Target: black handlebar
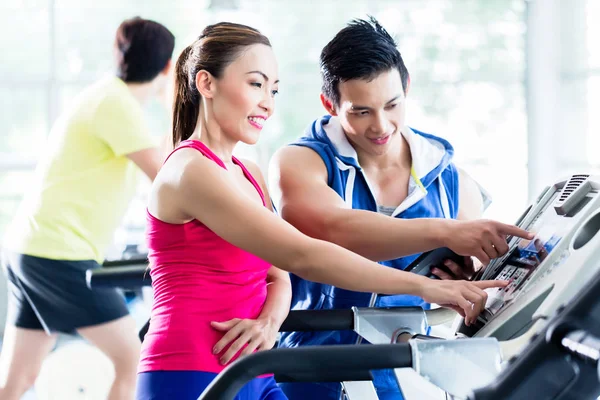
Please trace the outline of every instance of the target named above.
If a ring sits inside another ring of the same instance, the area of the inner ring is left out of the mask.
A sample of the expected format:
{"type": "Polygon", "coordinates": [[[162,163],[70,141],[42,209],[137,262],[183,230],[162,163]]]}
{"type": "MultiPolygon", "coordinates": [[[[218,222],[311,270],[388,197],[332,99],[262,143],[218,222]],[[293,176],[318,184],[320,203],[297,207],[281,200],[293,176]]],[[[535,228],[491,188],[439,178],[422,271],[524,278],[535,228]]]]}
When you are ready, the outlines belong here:
{"type": "MultiPolygon", "coordinates": [[[[279,332],[306,332],[323,331],[350,330],[354,330],[354,312],[350,309],[342,309],[338,310],[296,310],[290,311],[286,319],[279,329],[279,332]]],[[[143,342],[145,336],[149,329],[150,323],[149,319],[140,330],[138,334],[139,339],[143,342]]],[[[366,376],[362,372],[361,376],[366,376]]],[[[363,379],[354,379],[357,380],[365,380],[363,379]]],[[[330,380],[335,382],[335,379],[330,380]]]]}
{"type": "Polygon", "coordinates": [[[121,267],[125,266],[144,265],[148,265],[148,260],[146,256],[139,256],[127,259],[107,260],[103,262],[102,267],[107,268],[121,267]]]}
{"type": "Polygon", "coordinates": [[[349,345],[318,346],[278,349],[260,352],[247,356],[233,363],[222,372],[201,395],[199,400],[232,400],[246,383],[258,376],[265,374],[273,373],[278,376],[293,375],[301,376],[304,380],[313,381],[321,381],[320,376],[335,371],[337,382],[356,379],[357,371],[365,371],[377,369],[388,369],[412,367],[412,353],[409,343],[397,344],[363,346],[349,345]]]}
{"type": "Polygon", "coordinates": [[[280,328],[279,332],[304,332],[325,331],[350,330],[354,330],[354,312],[350,309],[341,309],[337,310],[299,310],[291,311],[286,319],[280,328]]]}
{"type": "Polygon", "coordinates": [[[123,266],[107,268],[101,268],[93,270],[87,270],[86,275],[87,284],[89,288],[112,288],[117,287],[125,289],[133,289],[145,286],[151,286],[151,280],[147,264],[145,265],[123,266]]]}

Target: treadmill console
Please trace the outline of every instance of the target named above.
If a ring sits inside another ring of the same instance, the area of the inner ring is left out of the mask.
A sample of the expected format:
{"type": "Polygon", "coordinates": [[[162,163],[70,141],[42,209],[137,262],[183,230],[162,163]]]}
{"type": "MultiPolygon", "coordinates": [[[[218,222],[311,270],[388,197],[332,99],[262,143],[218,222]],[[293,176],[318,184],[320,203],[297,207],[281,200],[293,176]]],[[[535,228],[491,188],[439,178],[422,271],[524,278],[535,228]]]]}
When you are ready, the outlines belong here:
{"type": "Polygon", "coordinates": [[[543,263],[553,251],[565,235],[574,227],[575,217],[560,217],[552,207],[547,207],[527,229],[537,235],[532,240],[520,239],[515,243],[504,258],[499,268],[494,269],[490,275],[483,275],[483,279],[506,280],[510,282],[508,286],[502,289],[496,288],[488,290],[488,301],[486,305],[487,318],[494,315],[514,301],[525,288],[536,281],[535,277],[544,276],[554,268],[558,266],[558,262],[551,265],[543,263]]]}
{"type": "Polygon", "coordinates": [[[509,238],[509,251],[502,257],[494,260],[475,278],[479,280],[506,280],[510,282],[506,288],[487,289],[488,297],[485,311],[481,313],[476,323],[466,327],[460,318],[455,327],[460,334],[467,336],[493,336],[505,341],[523,334],[537,319],[548,318],[578,292],[586,282],[586,278],[594,275],[597,267],[588,261],[600,256],[600,234],[596,235],[600,228],[600,178],[587,175],[573,175],[569,180],[558,183],[544,190],[535,203],[530,206],[517,223],[520,227],[536,234],[534,239],[509,238]],[[572,246],[585,235],[585,246],[572,246]]]}

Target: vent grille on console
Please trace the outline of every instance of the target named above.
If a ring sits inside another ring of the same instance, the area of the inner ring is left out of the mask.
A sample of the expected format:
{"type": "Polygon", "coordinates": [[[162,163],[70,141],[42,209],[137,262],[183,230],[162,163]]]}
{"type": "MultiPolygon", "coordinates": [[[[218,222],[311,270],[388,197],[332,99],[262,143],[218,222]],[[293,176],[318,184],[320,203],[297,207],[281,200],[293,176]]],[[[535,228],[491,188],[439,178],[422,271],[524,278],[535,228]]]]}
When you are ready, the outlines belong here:
{"type": "Polygon", "coordinates": [[[581,202],[589,192],[591,190],[591,186],[588,181],[589,175],[578,174],[580,175],[572,175],[563,188],[558,199],[555,199],[554,208],[558,215],[562,215],[569,216],[569,213],[579,204],[586,204],[581,202]]]}
{"type": "Polygon", "coordinates": [[[573,175],[569,180],[563,189],[559,198],[557,202],[563,202],[580,186],[589,178],[589,175],[573,175]]]}

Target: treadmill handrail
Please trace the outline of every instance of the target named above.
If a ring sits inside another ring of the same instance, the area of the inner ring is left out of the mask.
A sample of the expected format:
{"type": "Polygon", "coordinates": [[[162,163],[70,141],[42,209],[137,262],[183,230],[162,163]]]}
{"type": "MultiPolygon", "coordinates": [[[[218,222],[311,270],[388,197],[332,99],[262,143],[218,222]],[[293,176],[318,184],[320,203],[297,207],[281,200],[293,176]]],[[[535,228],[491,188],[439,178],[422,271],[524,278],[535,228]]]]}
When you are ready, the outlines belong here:
{"type": "MultiPolygon", "coordinates": [[[[355,313],[353,309],[334,309],[332,310],[291,310],[278,331],[280,332],[306,332],[355,330],[355,313]]],[[[431,320],[431,325],[437,325],[453,319],[456,314],[455,310],[441,308],[433,310],[426,310],[425,314],[428,320],[431,320]]],[[[138,336],[142,342],[149,328],[150,320],[140,329],[138,336]]],[[[402,311],[407,310],[407,307],[388,307],[385,309],[402,311]]]]}
{"type": "Polygon", "coordinates": [[[134,258],[126,259],[106,260],[102,263],[102,268],[111,268],[129,266],[144,264],[148,265],[148,261],[147,257],[138,257],[134,258]]]}
{"type": "MultiPolygon", "coordinates": [[[[354,330],[354,313],[352,309],[341,309],[339,310],[294,310],[290,311],[287,317],[281,326],[278,332],[304,332],[325,331],[354,330]]],[[[140,330],[138,334],[139,339],[143,342],[145,336],[149,329],[150,321],[149,319],[140,330]]]]}
{"type": "Polygon", "coordinates": [[[304,332],[327,331],[350,330],[354,330],[354,313],[352,309],[335,309],[331,310],[294,310],[290,311],[287,317],[281,326],[278,332],[304,332]]]}
{"type": "Polygon", "coordinates": [[[269,374],[301,374],[305,376],[313,376],[317,381],[320,374],[336,369],[342,379],[346,371],[350,380],[355,375],[357,370],[390,369],[412,367],[412,351],[409,343],[361,346],[349,345],[311,346],[295,348],[288,348],[263,351],[241,358],[223,370],[204,391],[197,400],[232,400],[246,383],[260,375],[269,374]]]}
{"type": "Polygon", "coordinates": [[[139,288],[145,286],[151,286],[151,280],[148,268],[146,265],[135,265],[137,266],[116,267],[92,269],[86,271],[86,283],[89,288],[95,288],[102,287],[115,288],[115,287],[128,289],[135,288],[139,288]]]}

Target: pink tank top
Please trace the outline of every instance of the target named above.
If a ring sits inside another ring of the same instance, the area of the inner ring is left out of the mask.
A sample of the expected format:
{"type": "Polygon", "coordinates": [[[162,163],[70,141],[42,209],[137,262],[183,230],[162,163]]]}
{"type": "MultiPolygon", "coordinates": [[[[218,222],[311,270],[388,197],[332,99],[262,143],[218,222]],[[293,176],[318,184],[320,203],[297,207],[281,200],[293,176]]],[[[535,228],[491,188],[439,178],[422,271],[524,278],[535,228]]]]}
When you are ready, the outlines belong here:
{"type": "MultiPolygon", "coordinates": [[[[223,322],[235,318],[257,318],[261,312],[267,293],[266,277],[270,264],[222,239],[197,219],[184,224],[169,224],[158,219],[147,212],[147,242],[149,250],[150,272],[154,293],[150,327],[142,346],[141,358],[138,372],[165,370],[192,370],[218,373],[225,367],[219,364],[219,355],[212,354],[212,347],[225,335],[209,326],[211,321],[223,322]]],[[[190,140],[182,142],[173,152],[185,147],[195,149],[224,168],[224,163],[215,154],[199,141],[190,140]]],[[[240,161],[232,158],[259,193],[265,206],[264,194],[253,177],[240,161]]]]}

